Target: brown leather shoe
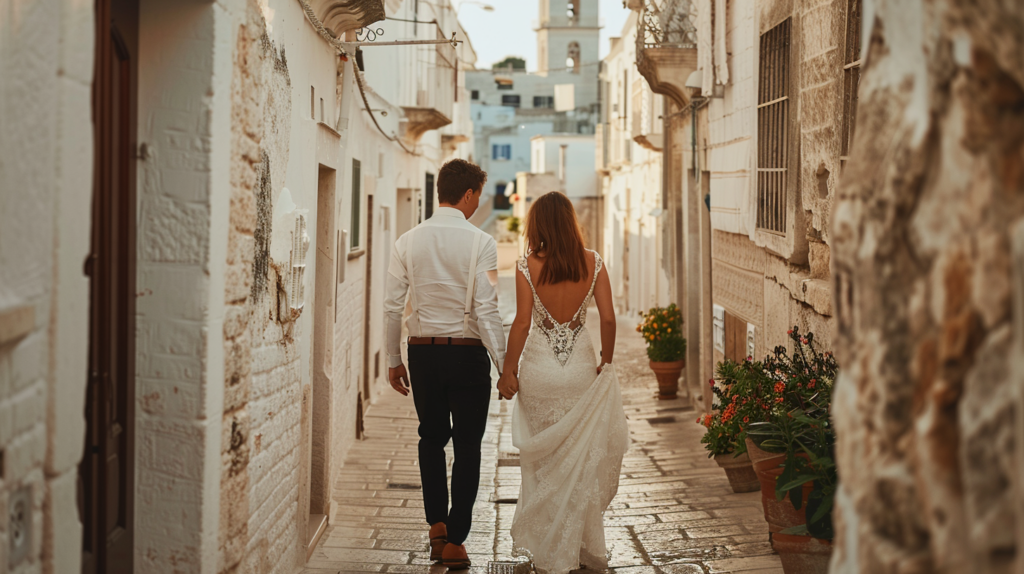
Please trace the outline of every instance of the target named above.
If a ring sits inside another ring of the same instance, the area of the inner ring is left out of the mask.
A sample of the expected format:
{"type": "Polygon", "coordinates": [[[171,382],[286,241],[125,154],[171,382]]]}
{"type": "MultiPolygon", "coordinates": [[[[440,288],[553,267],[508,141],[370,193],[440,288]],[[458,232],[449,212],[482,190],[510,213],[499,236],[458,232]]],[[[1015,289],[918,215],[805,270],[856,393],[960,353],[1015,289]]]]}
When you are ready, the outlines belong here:
{"type": "Polygon", "coordinates": [[[432,525],[429,532],[430,542],[430,561],[438,562],[442,560],[442,553],[447,543],[447,533],[445,523],[437,523],[432,525]]]}
{"type": "Polygon", "coordinates": [[[442,564],[450,570],[468,570],[471,566],[471,562],[465,549],[464,545],[458,545],[447,542],[442,553],[442,564]]]}

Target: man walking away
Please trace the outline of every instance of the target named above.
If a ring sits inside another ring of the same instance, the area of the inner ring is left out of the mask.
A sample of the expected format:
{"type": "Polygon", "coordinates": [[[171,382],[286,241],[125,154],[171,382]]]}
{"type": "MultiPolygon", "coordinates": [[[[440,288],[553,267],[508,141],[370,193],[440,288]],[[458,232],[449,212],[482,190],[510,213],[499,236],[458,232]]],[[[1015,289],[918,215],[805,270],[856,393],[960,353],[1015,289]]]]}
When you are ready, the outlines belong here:
{"type": "Polygon", "coordinates": [[[478,207],[487,174],[471,163],[456,158],[442,166],[437,179],[439,206],[431,218],[399,237],[390,261],[385,300],[386,343],[390,383],[397,392],[408,396],[410,384],[419,421],[419,460],[426,519],[430,526],[430,557],[453,570],[468,569],[471,565],[463,543],[468,536],[479,483],[482,439],[485,431],[491,388],[489,355],[499,369],[504,362],[505,341],[497,304],[497,253],[495,240],[467,221],[478,207]],[[408,375],[400,354],[401,321],[407,294],[412,311],[408,321],[408,375]],[[452,502],[449,510],[445,450],[448,440],[454,440],[455,458],[452,473],[452,502]]]}

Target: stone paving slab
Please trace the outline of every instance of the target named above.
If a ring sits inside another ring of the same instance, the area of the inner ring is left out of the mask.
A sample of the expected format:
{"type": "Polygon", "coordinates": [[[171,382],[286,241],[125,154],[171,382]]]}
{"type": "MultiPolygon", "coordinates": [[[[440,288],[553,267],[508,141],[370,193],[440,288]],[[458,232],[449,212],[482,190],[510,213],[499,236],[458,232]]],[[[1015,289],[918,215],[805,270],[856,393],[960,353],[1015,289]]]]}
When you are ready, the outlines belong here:
{"type": "MultiPolygon", "coordinates": [[[[659,401],[655,398],[656,382],[630,320],[620,320],[616,363],[633,444],[624,458],[619,491],[605,515],[605,531],[611,557],[609,570],[617,574],[783,574],[779,558],[771,551],[758,493],[733,494],[724,473],[706,454],[699,441],[704,427],[694,424],[697,414],[681,400],[659,401]]],[[[389,392],[370,408],[365,421],[366,438],[352,447],[332,492],[335,509],[326,531],[302,574],[379,573],[444,574],[445,567],[430,565],[417,459],[417,421],[411,399],[389,392]]],[[[486,573],[488,561],[509,560],[512,542],[509,532],[516,504],[497,501],[516,499],[521,479],[518,466],[499,466],[499,459],[516,450],[510,445],[511,403],[497,400],[496,392],[491,400],[473,528],[465,545],[474,564],[469,574],[486,573]]],[[[451,444],[447,449],[450,470],[453,455],[451,444]]]]}

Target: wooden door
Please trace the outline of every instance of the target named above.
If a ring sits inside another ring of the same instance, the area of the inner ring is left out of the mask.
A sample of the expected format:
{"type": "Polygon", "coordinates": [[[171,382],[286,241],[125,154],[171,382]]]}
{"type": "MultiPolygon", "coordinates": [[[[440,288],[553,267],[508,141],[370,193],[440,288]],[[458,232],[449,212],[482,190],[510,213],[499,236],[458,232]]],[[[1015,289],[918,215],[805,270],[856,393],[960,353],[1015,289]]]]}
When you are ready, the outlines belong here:
{"type": "Polygon", "coordinates": [[[93,86],[94,170],[91,252],[84,269],[90,280],[90,329],[86,416],[87,425],[85,452],[80,466],[79,503],[83,529],[83,573],[121,574],[133,571],[134,352],[135,320],[135,175],[138,9],[137,0],[97,0],[96,9],[95,73],[93,86]]]}

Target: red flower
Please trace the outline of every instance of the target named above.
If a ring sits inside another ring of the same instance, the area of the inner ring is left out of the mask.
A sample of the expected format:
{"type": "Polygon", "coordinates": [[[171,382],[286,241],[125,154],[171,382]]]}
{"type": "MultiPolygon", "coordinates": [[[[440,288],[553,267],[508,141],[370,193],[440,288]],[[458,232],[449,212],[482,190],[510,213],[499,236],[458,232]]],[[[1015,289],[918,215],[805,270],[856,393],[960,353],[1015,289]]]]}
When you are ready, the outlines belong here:
{"type": "Polygon", "coordinates": [[[776,397],[775,399],[775,403],[780,403],[784,401],[783,397],[776,397]]]}
{"type": "Polygon", "coordinates": [[[788,336],[793,334],[793,330],[791,329],[787,331],[788,336]]]}
{"type": "Polygon", "coordinates": [[[782,382],[777,382],[774,386],[774,392],[779,393],[781,393],[785,391],[785,384],[782,382]]]}
{"type": "Polygon", "coordinates": [[[749,422],[749,418],[750,417],[746,416],[743,419],[744,424],[749,422]]]}

